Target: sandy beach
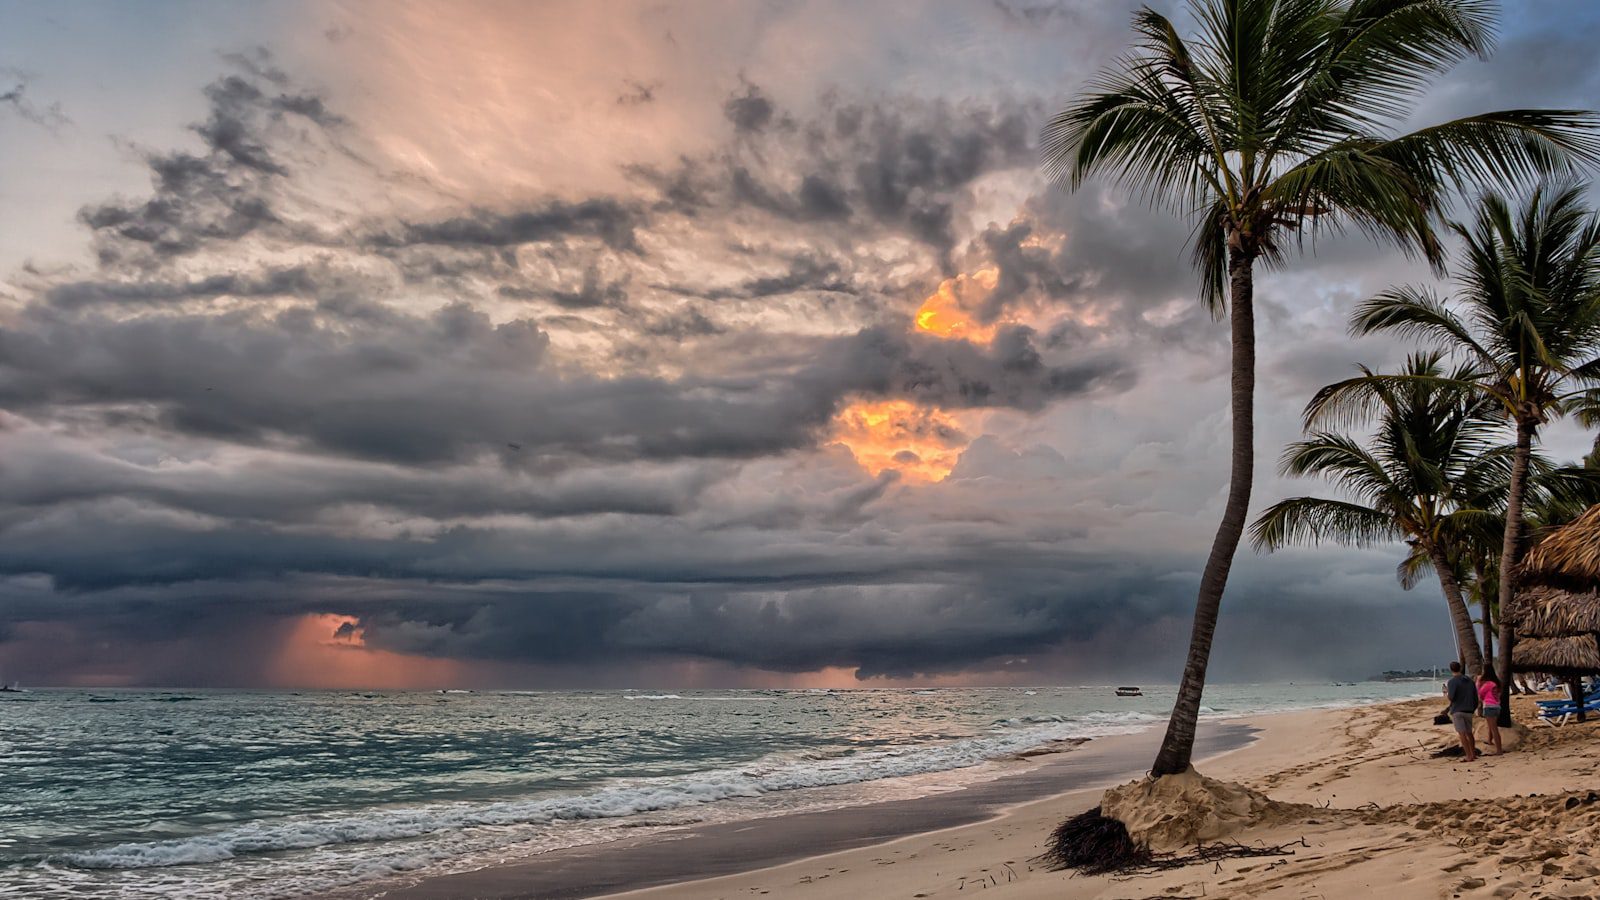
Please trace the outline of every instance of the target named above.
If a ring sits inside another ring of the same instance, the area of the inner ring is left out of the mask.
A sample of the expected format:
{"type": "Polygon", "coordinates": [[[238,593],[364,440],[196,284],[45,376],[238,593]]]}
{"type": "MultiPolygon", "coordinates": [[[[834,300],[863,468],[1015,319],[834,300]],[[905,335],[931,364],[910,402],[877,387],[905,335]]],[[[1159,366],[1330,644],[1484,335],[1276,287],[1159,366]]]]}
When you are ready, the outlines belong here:
{"type": "MultiPolygon", "coordinates": [[[[917,898],[965,896],[973,889],[1013,898],[1248,897],[1466,897],[1522,898],[1595,896],[1600,869],[1589,852],[1600,831],[1600,784],[1597,722],[1507,734],[1507,754],[1470,763],[1430,755],[1454,740],[1448,728],[1430,724],[1440,702],[1428,699],[1349,709],[1288,713],[1240,720],[1210,729],[1202,773],[1264,791],[1282,805],[1269,821],[1232,836],[1246,844],[1293,845],[1290,855],[1225,860],[1129,877],[1090,877],[1047,871],[1032,862],[1052,828],[1064,818],[1096,805],[1102,790],[1145,763],[1153,734],[1103,739],[1018,775],[1007,788],[932,799],[924,809],[886,804],[816,814],[803,821],[777,818],[626,842],[432,880],[383,895],[408,898],[625,896],[637,900],[732,900],[736,898],[917,898]],[[1093,786],[1007,804],[1053,780],[1093,786]],[[654,887],[619,891],[618,886],[670,879],[673,872],[694,873],[654,887]],[[807,853],[830,840],[846,849],[807,853]],[[874,821],[887,840],[872,840],[874,821]]],[[[1519,720],[1530,720],[1532,701],[1520,700],[1519,720]]]]}

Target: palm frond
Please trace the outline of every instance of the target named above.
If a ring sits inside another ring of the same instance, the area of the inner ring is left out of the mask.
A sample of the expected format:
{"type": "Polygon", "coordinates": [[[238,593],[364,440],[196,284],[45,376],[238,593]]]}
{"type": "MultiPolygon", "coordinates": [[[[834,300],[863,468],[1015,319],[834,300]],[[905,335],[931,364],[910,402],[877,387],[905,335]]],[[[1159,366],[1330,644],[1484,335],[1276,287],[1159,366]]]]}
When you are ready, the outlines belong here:
{"type": "Polygon", "coordinates": [[[1465,189],[1510,183],[1526,183],[1551,175],[1570,176],[1600,161],[1600,140],[1596,136],[1600,118],[1588,111],[1516,109],[1474,115],[1427,127],[1381,143],[1372,152],[1442,189],[1446,186],[1465,189]]]}
{"type": "Polygon", "coordinates": [[[1390,515],[1355,503],[1314,497],[1294,497],[1270,506],[1251,526],[1251,541],[1258,550],[1271,551],[1290,544],[1317,543],[1329,541],[1363,547],[1397,539],[1401,536],[1390,515]]]}
{"type": "Polygon", "coordinates": [[[1219,318],[1225,313],[1229,286],[1228,257],[1228,219],[1226,207],[1216,203],[1199,221],[1192,242],[1192,260],[1200,275],[1201,300],[1215,318],[1219,318]]]}
{"type": "Polygon", "coordinates": [[[1400,374],[1379,374],[1370,372],[1359,377],[1348,379],[1325,386],[1314,394],[1302,414],[1304,428],[1309,429],[1320,427],[1349,427],[1372,419],[1387,403],[1386,399],[1395,388],[1419,386],[1441,390],[1480,391],[1484,389],[1481,381],[1456,375],[1400,374]]]}
{"type": "Polygon", "coordinates": [[[1283,112],[1283,130],[1303,137],[1304,143],[1337,141],[1350,134],[1365,132],[1381,121],[1404,118],[1410,101],[1435,77],[1469,56],[1485,56],[1491,48],[1495,9],[1491,3],[1453,0],[1359,0],[1346,4],[1325,4],[1319,15],[1307,21],[1325,31],[1319,50],[1302,72],[1294,96],[1283,112]]]}
{"type": "Polygon", "coordinates": [[[1322,234],[1353,229],[1441,267],[1444,253],[1438,236],[1449,190],[1570,174],[1600,161],[1600,118],[1584,111],[1514,109],[1468,116],[1395,136],[1393,125],[1406,120],[1420,91],[1434,78],[1465,58],[1487,54],[1493,43],[1494,5],[1490,0],[1188,0],[1197,28],[1183,35],[1166,16],[1147,7],[1134,14],[1134,48],[1100,73],[1042,131],[1043,168],[1052,179],[1076,188],[1089,176],[1105,176],[1154,205],[1195,217],[1193,259],[1201,275],[1201,298],[1214,313],[1221,312],[1228,254],[1271,268],[1283,265],[1291,249],[1322,234]]]}
{"type": "Polygon", "coordinates": [[[1437,268],[1444,257],[1434,230],[1438,194],[1433,184],[1376,152],[1382,142],[1369,139],[1346,140],[1303,160],[1264,188],[1263,202],[1278,212],[1276,222],[1291,229],[1301,241],[1323,232],[1339,232],[1347,222],[1378,243],[1392,243],[1405,252],[1420,254],[1437,268]]]}
{"type": "Polygon", "coordinates": [[[1494,358],[1477,341],[1465,323],[1452,313],[1442,300],[1427,289],[1408,286],[1397,286],[1361,302],[1352,313],[1350,331],[1355,337],[1381,332],[1393,332],[1409,338],[1427,341],[1443,349],[1464,351],[1477,363],[1487,366],[1493,364],[1494,358]]]}
{"type": "Polygon", "coordinates": [[[1435,566],[1429,555],[1413,544],[1412,551],[1397,565],[1396,572],[1397,580],[1404,590],[1413,590],[1422,580],[1435,573],[1435,566]]]}
{"type": "Polygon", "coordinates": [[[1196,129],[1192,110],[1178,97],[1162,73],[1180,64],[1172,59],[1128,57],[1120,67],[1097,75],[1087,92],[1044,125],[1041,146],[1046,175],[1075,188],[1094,173],[1110,173],[1114,181],[1141,194],[1149,202],[1187,212],[1205,192],[1223,193],[1223,185],[1216,162],[1218,153],[1202,131],[1196,129]]]}
{"type": "Polygon", "coordinates": [[[1383,464],[1355,440],[1346,435],[1328,432],[1319,432],[1302,441],[1291,443],[1286,449],[1280,462],[1280,473],[1294,477],[1319,476],[1337,484],[1341,489],[1370,503],[1377,504],[1383,496],[1394,493],[1395,485],[1392,476],[1383,464]]]}

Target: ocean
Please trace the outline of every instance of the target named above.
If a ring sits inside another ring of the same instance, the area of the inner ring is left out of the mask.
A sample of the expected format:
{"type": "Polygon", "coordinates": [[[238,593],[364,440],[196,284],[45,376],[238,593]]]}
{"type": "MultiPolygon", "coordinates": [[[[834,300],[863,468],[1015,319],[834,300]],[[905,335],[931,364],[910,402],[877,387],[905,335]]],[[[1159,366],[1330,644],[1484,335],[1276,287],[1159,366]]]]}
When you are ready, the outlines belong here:
{"type": "MultiPolygon", "coordinates": [[[[1135,732],[1164,723],[1175,689],[1147,686],[1142,698],[1118,698],[1109,686],[839,691],[765,690],[545,692],[297,692],[50,689],[0,696],[0,897],[294,897],[389,879],[462,871],[547,851],[692,824],[769,816],[950,790],[1015,769],[1017,753],[1071,739],[1135,732]]],[[[1290,709],[1347,706],[1434,693],[1435,684],[1366,682],[1353,685],[1212,685],[1206,691],[1204,717],[1219,718],[1290,709]]]]}

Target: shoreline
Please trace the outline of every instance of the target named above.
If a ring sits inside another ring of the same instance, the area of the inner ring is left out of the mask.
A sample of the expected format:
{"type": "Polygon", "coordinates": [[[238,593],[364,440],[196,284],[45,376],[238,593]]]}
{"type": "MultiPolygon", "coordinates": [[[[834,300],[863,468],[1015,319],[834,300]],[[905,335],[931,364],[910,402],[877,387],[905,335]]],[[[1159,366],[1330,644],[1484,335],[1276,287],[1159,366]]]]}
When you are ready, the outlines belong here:
{"type": "MultiPolygon", "coordinates": [[[[442,900],[464,896],[486,900],[577,900],[592,897],[646,894],[717,880],[746,877],[758,872],[1002,820],[1018,809],[1044,803],[1075,803],[1074,796],[1098,791],[1144,774],[1159,742],[1160,730],[1153,726],[1142,731],[1093,739],[1041,764],[945,792],[909,799],[887,800],[821,810],[707,824],[536,854],[465,872],[428,875],[412,882],[399,879],[350,887],[318,896],[331,900],[383,897],[387,900],[442,900]]],[[[1206,766],[1230,755],[1249,752],[1265,729],[1281,717],[1332,716],[1412,700],[1393,700],[1359,706],[1307,709],[1246,715],[1202,722],[1195,758],[1206,766]]],[[[1085,807],[1098,801],[1095,792],[1085,807]]]]}
{"type": "MultiPolygon", "coordinates": [[[[1507,735],[1507,754],[1468,764],[1429,754],[1455,742],[1451,730],[1430,724],[1440,701],[1431,697],[1343,709],[1285,712],[1254,717],[1252,741],[1242,749],[1209,756],[1197,766],[1208,776],[1245,784],[1272,797],[1278,813],[1228,838],[1252,845],[1293,845],[1281,857],[1228,859],[1127,876],[1091,876],[1042,870],[1030,864],[1056,823],[1099,802],[1100,787],[1078,789],[1016,805],[989,820],[732,875],[681,882],[611,896],[633,900],[732,900],[747,897],[853,900],[866,897],[965,898],[975,886],[1007,900],[1118,900],[1153,897],[1330,898],[1367,896],[1528,900],[1593,897],[1600,870],[1589,855],[1600,838],[1600,719],[1557,729],[1538,727],[1507,735]]],[[[1518,697],[1515,714],[1520,722],[1532,721],[1533,700],[1518,697]]]]}
{"type": "MultiPolygon", "coordinates": [[[[1088,876],[1043,870],[1031,864],[1053,828],[1067,817],[1097,805],[1103,788],[1141,774],[1160,736],[1155,730],[1098,739],[1038,768],[1037,780],[1008,799],[996,795],[952,821],[929,817],[895,821],[892,805],[901,801],[740,822],[526,858],[471,872],[424,877],[410,886],[375,885],[330,896],[404,898],[409,900],[614,897],[641,900],[963,898],[976,886],[1005,900],[1125,900],[1136,897],[1327,898],[1384,895],[1395,899],[1457,897],[1484,900],[1593,897],[1600,870],[1589,854],[1600,841],[1600,718],[1556,728],[1532,727],[1507,734],[1507,753],[1467,763],[1430,754],[1455,742],[1450,728],[1431,725],[1440,701],[1431,697],[1351,707],[1271,713],[1209,723],[1208,733],[1233,732],[1196,755],[1198,769],[1210,777],[1241,783],[1270,796],[1277,811],[1227,838],[1255,845],[1290,846],[1281,857],[1228,859],[1127,876],[1088,876]],[[846,835],[836,848],[809,840],[821,823],[841,823],[854,817],[884,832],[878,839],[846,835]],[[1060,777],[1077,761],[1082,778],[1060,777]],[[1098,759],[1108,764],[1092,776],[1086,771],[1098,759]]],[[[1515,714],[1520,723],[1533,720],[1533,700],[1518,697],[1515,714]]],[[[924,799],[949,804],[958,791],[924,799]]]]}
{"type": "MultiPolygon", "coordinates": [[[[382,897],[388,900],[446,900],[468,896],[480,900],[569,900],[616,895],[734,875],[990,821],[1016,806],[1093,787],[1107,787],[1129,777],[1131,771],[1153,757],[1160,736],[1151,731],[1102,737],[1059,753],[1060,758],[947,792],[819,810],[691,826],[685,829],[553,851],[468,872],[430,876],[410,885],[349,891],[327,895],[345,900],[382,897]]],[[[1206,753],[1219,755],[1248,746],[1255,730],[1247,724],[1229,720],[1207,727],[1196,743],[1206,753]]]]}

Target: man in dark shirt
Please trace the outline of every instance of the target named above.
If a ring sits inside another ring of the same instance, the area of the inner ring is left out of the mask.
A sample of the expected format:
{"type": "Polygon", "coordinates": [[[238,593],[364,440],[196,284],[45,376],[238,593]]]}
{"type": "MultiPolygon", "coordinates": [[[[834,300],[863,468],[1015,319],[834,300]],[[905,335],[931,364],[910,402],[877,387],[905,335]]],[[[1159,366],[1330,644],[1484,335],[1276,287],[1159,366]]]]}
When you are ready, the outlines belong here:
{"type": "Polygon", "coordinates": [[[1464,752],[1464,761],[1471,762],[1477,758],[1473,734],[1473,717],[1478,705],[1478,696],[1473,680],[1462,673],[1462,665],[1458,662],[1451,662],[1450,669],[1452,676],[1446,684],[1445,691],[1449,702],[1448,711],[1464,752]]]}

